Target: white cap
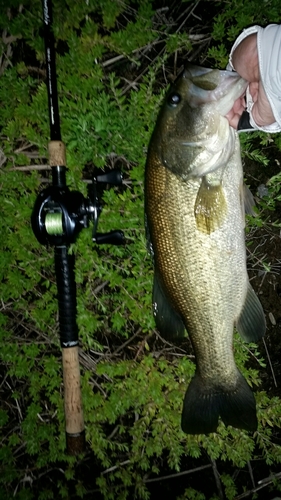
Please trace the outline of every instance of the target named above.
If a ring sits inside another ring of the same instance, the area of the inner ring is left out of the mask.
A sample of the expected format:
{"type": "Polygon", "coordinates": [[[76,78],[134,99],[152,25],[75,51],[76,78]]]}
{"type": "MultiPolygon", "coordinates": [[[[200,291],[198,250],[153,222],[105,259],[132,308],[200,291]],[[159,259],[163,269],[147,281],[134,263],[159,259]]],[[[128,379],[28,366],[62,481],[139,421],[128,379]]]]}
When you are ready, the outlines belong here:
{"type": "Polygon", "coordinates": [[[245,29],[237,38],[231,50],[227,69],[233,70],[232,57],[234,51],[239,44],[247,37],[252,34],[257,33],[257,44],[260,75],[265,92],[272,109],[276,122],[272,124],[262,127],[257,125],[254,120],[251,111],[254,104],[248,88],[246,93],[247,101],[247,110],[250,116],[250,124],[256,129],[268,132],[277,132],[281,131],[281,25],[271,24],[264,28],[257,25],[245,29]]]}

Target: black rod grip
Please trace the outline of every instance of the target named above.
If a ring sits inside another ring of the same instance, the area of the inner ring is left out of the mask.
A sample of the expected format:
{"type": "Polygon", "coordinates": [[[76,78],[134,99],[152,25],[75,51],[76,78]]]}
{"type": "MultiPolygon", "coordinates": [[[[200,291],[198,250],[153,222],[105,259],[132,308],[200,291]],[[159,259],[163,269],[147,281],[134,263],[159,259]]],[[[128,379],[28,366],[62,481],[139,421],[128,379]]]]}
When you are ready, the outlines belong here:
{"type": "Polygon", "coordinates": [[[55,268],[57,284],[59,312],[60,336],[60,340],[62,348],[72,347],[78,344],[78,330],[76,320],[76,285],[74,271],[74,264],[75,260],[74,255],[68,255],[68,249],[65,245],[61,247],[55,247],[55,268]]]}

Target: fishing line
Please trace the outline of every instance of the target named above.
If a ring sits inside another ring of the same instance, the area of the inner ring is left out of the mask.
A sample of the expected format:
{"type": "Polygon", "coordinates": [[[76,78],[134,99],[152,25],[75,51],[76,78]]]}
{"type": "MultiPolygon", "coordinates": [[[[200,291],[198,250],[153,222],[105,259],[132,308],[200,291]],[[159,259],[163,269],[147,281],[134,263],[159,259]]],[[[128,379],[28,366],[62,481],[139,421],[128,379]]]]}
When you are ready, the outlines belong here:
{"type": "Polygon", "coordinates": [[[62,213],[47,213],[46,216],[45,220],[46,230],[49,235],[59,235],[63,234],[62,213]]]}

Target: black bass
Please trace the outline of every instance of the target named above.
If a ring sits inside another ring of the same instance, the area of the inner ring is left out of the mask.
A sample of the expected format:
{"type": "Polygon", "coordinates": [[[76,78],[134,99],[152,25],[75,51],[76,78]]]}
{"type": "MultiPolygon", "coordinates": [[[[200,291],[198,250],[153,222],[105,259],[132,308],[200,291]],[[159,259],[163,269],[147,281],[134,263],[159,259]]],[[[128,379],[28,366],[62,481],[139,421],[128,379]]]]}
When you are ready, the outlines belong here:
{"type": "Polygon", "coordinates": [[[233,351],[233,333],[235,325],[243,340],[254,343],[264,335],[266,326],[262,307],[249,282],[246,266],[246,254],[244,230],[245,222],[244,208],[243,175],[238,134],[229,124],[225,116],[232,107],[235,100],[244,93],[247,83],[235,73],[188,66],[169,91],[159,115],[149,147],[146,167],[145,188],[145,210],[149,245],[154,261],[155,274],[153,296],[153,307],[157,327],[164,338],[183,337],[186,329],[190,337],[196,358],[196,372],[186,392],[182,415],[182,430],[189,434],[216,432],[219,416],[228,425],[253,431],[257,428],[256,406],[254,395],[245,379],[236,367],[233,351]]]}

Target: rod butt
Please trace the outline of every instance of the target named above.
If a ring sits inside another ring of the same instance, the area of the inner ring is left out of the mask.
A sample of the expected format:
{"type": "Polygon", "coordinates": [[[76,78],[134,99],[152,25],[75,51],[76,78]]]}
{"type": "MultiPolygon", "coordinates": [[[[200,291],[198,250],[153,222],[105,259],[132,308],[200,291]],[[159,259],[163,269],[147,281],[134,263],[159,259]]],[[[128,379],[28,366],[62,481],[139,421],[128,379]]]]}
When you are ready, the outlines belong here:
{"type": "Polygon", "coordinates": [[[77,455],[83,453],[85,450],[86,443],[85,442],[85,431],[80,432],[82,433],[76,434],[70,434],[66,432],[66,449],[68,454],[71,455],[77,455]]]}

